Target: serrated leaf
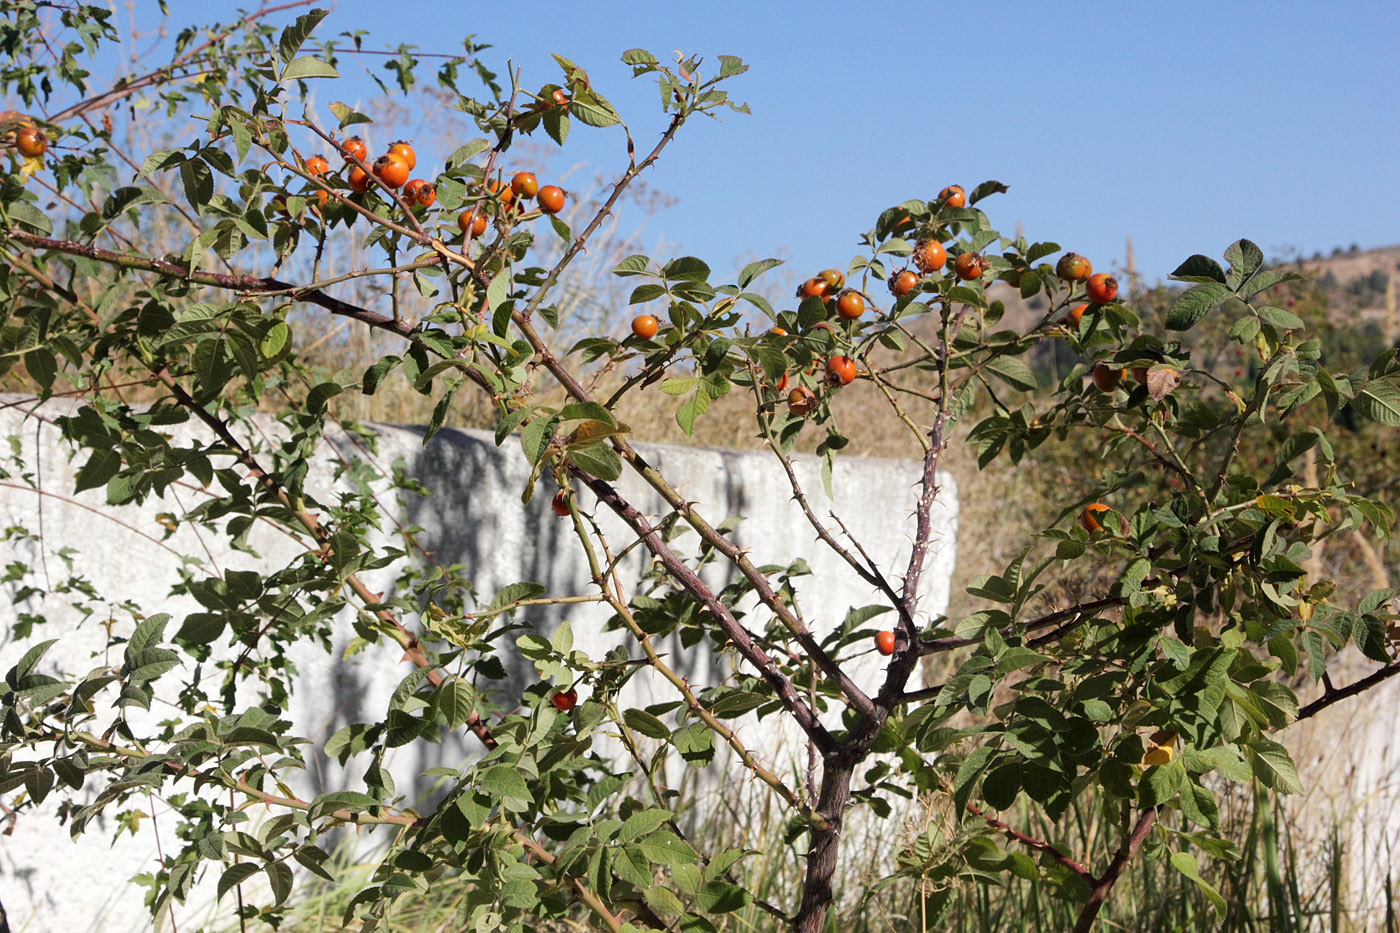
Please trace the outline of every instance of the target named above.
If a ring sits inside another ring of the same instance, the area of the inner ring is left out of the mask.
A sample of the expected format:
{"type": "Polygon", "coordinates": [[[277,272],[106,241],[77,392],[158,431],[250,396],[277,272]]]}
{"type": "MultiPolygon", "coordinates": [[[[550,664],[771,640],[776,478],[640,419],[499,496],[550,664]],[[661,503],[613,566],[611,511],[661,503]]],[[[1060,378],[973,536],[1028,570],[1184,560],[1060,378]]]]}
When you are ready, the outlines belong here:
{"type": "Polygon", "coordinates": [[[1223,915],[1226,909],[1226,902],[1220,893],[1199,874],[1195,857],[1190,852],[1179,852],[1171,855],[1170,862],[1181,874],[1194,882],[1206,896],[1218,912],[1223,915]]]}
{"type": "Polygon", "coordinates": [[[122,465],[121,455],[116,449],[108,448],[94,451],[88,460],[75,476],[74,491],[79,492],[89,489],[105,486],[119,471],[122,465]]]}
{"type": "Polygon", "coordinates": [[[372,122],[371,118],[350,108],[341,102],[336,101],[328,105],[330,110],[337,120],[341,129],[351,125],[372,122]]]}
{"type": "Polygon", "coordinates": [[[740,289],[744,289],[763,272],[783,264],[783,260],[772,258],[747,263],[740,272],[736,283],[740,289]]]}
{"type": "Polygon", "coordinates": [[[1263,265],[1264,257],[1259,247],[1248,239],[1240,239],[1226,249],[1225,258],[1230,265],[1225,284],[1233,290],[1237,290],[1254,276],[1263,265]]]}
{"type": "Polygon", "coordinates": [[[1204,283],[1217,283],[1224,285],[1226,281],[1226,274],[1218,262],[1211,258],[1200,254],[1194,254],[1185,261],[1170,274],[1169,278],[1184,281],[1204,283]]]}
{"type": "Polygon", "coordinates": [[[1169,330],[1183,331],[1188,329],[1217,308],[1231,295],[1231,291],[1222,284],[1212,282],[1193,286],[1181,295],[1169,310],[1164,323],[1169,330]]]}
{"type": "Polygon", "coordinates": [[[649,261],[649,257],[639,254],[635,254],[626,258],[617,264],[612,271],[615,276],[624,277],[646,274],[649,261]]]}
{"type": "Polygon", "coordinates": [[[284,67],[279,77],[279,83],[284,83],[295,80],[304,80],[314,78],[338,78],[339,74],[333,66],[312,56],[304,56],[293,61],[284,67]]]}
{"type": "Polygon", "coordinates": [[[663,740],[670,738],[671,730],[656,716],[643,710],[637,709],[628,709],[623,713],[624,722],[632,729],[649,738],[663,740]]]}
{"type": "Polygon", "coordinates": [[[558,417],[563,421],[579,420],[588,419],[602,422],[611,427],[616,427],[617,423],[612,413],[605,407],[597,402],[589,401],[585,402],[570,403],[561,410],[558,417]]]}
{"type": "Polygon", "coordinates": [[[259,872],[262,868],[259,864],[251,862],[243,862],[230,866],[220,877],[216,889],[216,895],[220,900],[227,892],[259,872]]]}
{"type": "Polygon", "coordinates": [[[1035,376],[1027,365],[1017,357],[1001,356],[989,360],[983,367],[988,370],[1013,387],[1025,391],[1032,391],[1038,388],[1035,376]]]}
{"type": "Polygon", "coordinates": [[[1280,744],[1267,739],[1259,738],[1249,743],[1246,747],[1253,773],[1265,786],[1283,793],[1301,793],[1303,788],[1294,764],[1285,747],[1280,744]]]}
{"type": "Polygon", "coordinates": [[[284,28],[279,38],[278,53],[279,58],[285,65],[295,60],[297,53],[312,33],[317,25],[327,16],[329,11],[321,9],[313,9],[297,17],[295,21],[284,28]]]}
{"type": "Polygon", "coordinates": [[[1371,381],[1355,393],[1350,405],[1366,417],[1379,423],[1391,427],[1400,427],[1400,389],[1395,384],[1384,381],[1371,381]]]}
{"type": "Polygon", "coordinates": [[[597,478],[609,482],[618,479],[622,473],[622,462],[618,453],[604,441],[590,446],[570,450],[567,457],[575,466],[597,478]]]}
{"type": "Polygon", "coordinates": [[[1256,310],[1259,318],[1268,323],[1281,328],[1290,330],[1301,329],[1305,326],[1303,320],[1296,315],[1281,308],[1273,306],[1262,306],[1256,310]]]}
{"type": "Polygon", "coordinates": [[[649,809],[635,812],[625,820],[616,837],[619,842],[629,842],[654,831],[666,823],[671,817],[671,813],[663,809],[649,809]]]}

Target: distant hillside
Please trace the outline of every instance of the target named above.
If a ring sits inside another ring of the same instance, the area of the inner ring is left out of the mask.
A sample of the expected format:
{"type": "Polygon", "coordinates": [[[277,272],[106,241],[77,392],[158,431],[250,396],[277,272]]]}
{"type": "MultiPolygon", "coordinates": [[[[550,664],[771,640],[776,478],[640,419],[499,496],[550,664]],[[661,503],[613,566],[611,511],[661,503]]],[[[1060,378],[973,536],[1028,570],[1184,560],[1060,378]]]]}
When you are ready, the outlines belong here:
{"type": "MultiPolygon", "coordinates": [[[[1316,285],[1326,298],[1330,307],[1340,313],[1353,313],[1358,321],[1375,321],[1392,334],[1400,333],[1400,317],[1396,311],[1396,298],[1400,285],[1400,245],[1368,250],[1336,251],[1331,255],[1281,263],[1297,269],[1316,285]]],[[[1048,304],[1043,295],[1033,297],[1029,302],[1021,300],[1018,291],[999,282],[988,289],[989,298],[1004,301],[1007,311],[999,327],[1025,331],[1043,317],[1048,304]]],[[[1126,278],[1120,269],[1107,269],[1121,277],[1126,278]]],[[[1150,287],[1154,283],[1142,282],[1143,287],[1150,287]]]]}

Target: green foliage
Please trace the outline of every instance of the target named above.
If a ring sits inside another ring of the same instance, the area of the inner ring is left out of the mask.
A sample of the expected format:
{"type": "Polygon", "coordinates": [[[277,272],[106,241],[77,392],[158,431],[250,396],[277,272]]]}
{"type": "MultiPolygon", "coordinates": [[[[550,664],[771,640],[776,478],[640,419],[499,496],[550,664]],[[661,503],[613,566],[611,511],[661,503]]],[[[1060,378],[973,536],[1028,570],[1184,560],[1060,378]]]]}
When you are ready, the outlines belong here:
{"type": "MultiPolygon", "coordinates": [[[[800,890],[771,893],[797,930],[822,929],[844,820],[892,818],[898,801],[939,799],[953,830],[900,843],[901,871],[942,886],[1030,882],[1094,918],[1089,892],[1139,853],[1173,867],[1218,911],[1226,908],[1201,862],[1235,857],[1220,820],[1222,788],[1304,789],[1278,732],[1348,696],[1330,686],[1305,705],[1293,688],[1348,645],[1393,673],[1391,591],[1338,602],[1339,582],[1307,569],[1320,541],[1344,531],[1387,535],[1394,516],[1382,500],[1354,484],[1332,438],[1340,421],[1400,428],[1400,364],[1393,349],[1337,366],[1302,316],[1265,300],[1295,279],[1247,240],[1182,263],[1168,308],[1122,299],[1072,314],[1085,292],[1055,275],[1057,244],[1002,236],[982,206],[1007,186],[985,181],[961,209],[915,198],[880,214],[837,282],[781,308],[749,288],[776,260],[751,263],[730,283],[699,258],[630,256],[613,270],[664,323],[655,337],[588,337],[561,353],[548,297],[617,197],[693,116],[744,110],[721,85],[746,70],[738,59],[662,61],[639,49],[622,55],[634,76],[657,82],[666,125],[654,151],[628,163],[611,198],[577,235],[553,216],[550,231],[570,244],[552,269],[538,264],[541,212],[502,193],[502,156],[518,133],[566,143],[572,125],[632,133],[583,69],[556,55],[562,83],[503,87],[471,41],[436,77],[485,138],[458,149],[432,178],[440,206],[426,209],[380,183],[354,193],[349,165],[316,175],[306,158],[338,142],[304,101],[306,83],[336,78],[334,46],[314,46],[325,12],[310,11],[279,31],[255,14],[227,27],[185,32],[151,85],[166,113],[203,121],[192,142],[143,156],[131,185],[115,186],[115,142],[74,103],[45,126],[65,147],[46,164],[12,164],[0,194],[0,248],[17,261],[0,275],[0,368],[40,400],[72,392],[85,401],[56,424],[80,461],[73,490],[103,489],[109,504],[143,503],[182,483],[209,495],[171,520],[246,549],[254,523],[271,523],[304,546],[282,568],[217,572],[189,561],[178,591],[200,607],[180,619],[131,605],[110,622],[111,660],[71,683],[42,673],[45,640],[25,653],[0,687],[0,788],[39,802],[65,787],[97,791],[70,819],[75,834],[134,797],[159,790],[179,811],[181,844],[148,880],[157,918],[212,865],[220,897],[245,890],[247,917],[281,924],[301,872],[332,877],[324,835],[345,824],[386,829],[385,858],[341,909],[365,931],[383,928],[396,905],[424,899],[443,875],[466,881],[452,921],[463,928],[520,930],[589,913],[595,925],[707,930],[764,897],[744,881],[744,848],[699,846],[656,774],[667,764],[714,768],[720,751],[737,756],[783,810],[783,840],[763,857],[807,859],[800,890]],[[585,486],[652,558],[641,584],[614,575],[619,554],[565,491],[558,500],[593,574],[589,593],[559,593],[523,580],[482,601],[458,568],[438,566],[405,529],[402,547],[379,544],[387,519],[371,484],[413,485],[360,464],[337,467],[347,492],[332,497],[318,472],[333,398],[400,378],[434,404],[426,438],[440,428],[461,391],[490,399],[499,444],[514,433],[532,470],[524,501],[547,474],[560,491],[585,486]],[[631,447],[618,403],[655,385],[687,435],[731,392],[745,397],[817,535],[881,595],[828,634],[809,631],[791,585],[805,563],[759,567],[631,447]],[[927,618],[918,605],[940,454],[962,427],[983,468],[1058,447],[1100,458],[1097,485],[1063,491],[1064,512],[1009,564],[968,587],[983,605],[963,619],[927,618]],[[816,448],[830,490],[835,458],[851,452],[832,403],[846,388],[824,370],[830,356],[848,356],[926,452],[909,565],[885,568],[845,542],[809,507],[788,456],[801,440],[816,448]],[[298,800],[281,776],[305,767],[305,741],[281,715],[300,686],[289,645],[328,645],[337,619],[355,627],[353,650],[392,640],[415,666],[377,719],[345,726],[323,751],[362,773],[362,784],[298,800]],[[383,764],[392,749],[470,731],[482,754],[464,767],[433,769],[444,792],[422,813],[398,791],[383,764]],[[395,336],[400,347],[354,372],[313,373],[301,354],[328,317],[395,336]],[[629,643],[599,659],[576,648],[568,625],[544,633],[524,608],[584,600],[604,602],[629,643]],[[1004,849],[1005,820],[1025,812],[1055,823],[1086,798],[1119,818],[1073,855],[1021,833],[1004,849]],[[749,714],[793,721],[813,750],[809,774],[787,775],[725,721],[749,714]],[[691,683],[651,643],[668,634],[732,658],[739,673],[726,682],[691,683]],[[927,238],[944,244],[951,262],[887,305],[879,288],[927,238]],[[883,612],[898,638],[873,695],[849,677],[883,612]],[[1000,279],[1048,309],[1032,327],[996,329],[1006,309],[986,289],[1000,279]],[[671,701],[620,709],[619,690],[644,665],[675,689],[671,701]],[[1047,582],[1087,566],[1097,571],[1095,590],[1068,606],[1048,605],[1047,582]],[[670,509],[654,528],[613,485],[636,474],[670,509]],[[349,278],[380,279],[380,307],[355,305],[331,293],[349,278]],[[529,662],[541,682],[505,699],[506,650],[529,662]],[[47,216],[29,182],[38,170],[75,206],[47,216]],[[490,219],[487,235],[458,237],[457,213],[472,209],[490,219]],[[276,414],[275,440],[244,442],[258,410],[276,414]],[[350,244],[383,256],[382,269],[340,267],[350,244]],[[175,243],[142,241],[154,218],[183,222],[175,243]],[[1233,377],[1212,360],[1213,343],[1251,356],[1233,377]],[[914,683],[922,658],[946,657],[946,682],[914,683]],[[983,276],[962,281],[951,260],[976,252],[987,262],[983,276]],[[1036,360],[1051,345],[1075,361],[1051,377],[1036,360]],[[592,745],[607,736],[621,740],[631,761],[608,761],[592,745]],[[392,570],[394,597],[370,591],[363,574],[392,570]],[[173,706],[157,725],[135,716],[160,696],[173,706]],[[696,570],[722,564],[731,582],[715,592],[696,570]],[[842,290],[862,296],[861,316],[840,314],[842,290]],[[264,802],[270,815],[254,828],[240,804],[264,802]],[[463,66],[481,83],[474,98],[457,87],[463,66]],[[697,553],[678,551],[682,528],[698,534],[697,553]],[[619,383],[606,399],[592,377],[608,373],[619,383]],[[1105,504],[1093,522],[1073,523],[1089,503],[1105,504]],[[111,386],[139,387],[141,405],[111,386]],[[297,281],[252,274],[261,265],[297,281]]],[[[115,38],[101,10],[64,9],[62,55],[14,54],[0,85],[51,113],[62,85],[87,92],[81,61],[115,38]]],[[[9,50],[37,48],[37,5],[19,2],[0,39],[9,50]]],[[[423,80],[411,48],[385,63],[402,91],[423,80]]],[[[373,120],[332,103],[335,132],[373,120]]]]}

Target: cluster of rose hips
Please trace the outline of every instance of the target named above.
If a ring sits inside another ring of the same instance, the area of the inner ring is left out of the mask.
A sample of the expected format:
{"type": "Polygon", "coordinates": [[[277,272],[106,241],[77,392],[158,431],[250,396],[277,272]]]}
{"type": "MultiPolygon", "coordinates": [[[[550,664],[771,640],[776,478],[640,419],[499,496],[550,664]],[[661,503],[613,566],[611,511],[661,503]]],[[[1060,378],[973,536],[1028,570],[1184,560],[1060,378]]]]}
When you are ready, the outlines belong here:
{"type": "MultiPolygon", "coordinates": [[[[487,181],[484,187],[488,193],[499,201],[501,210],[508,210],[514,205],[518,210],[523,206],[525,199],[534,197],[541,213],[551,215],[556,214],[564,208],[565,196],[563,190],[553,185],[540,186],[535,175],[529,172],[516,172],[508,183],[504,181],[487,181]]],[[[475,238],[486,231],[487,221],[478,204],[462,211],[458,218],[458,226],[463,234],[475,238]]]]}
{"type": "MultiPolygon", "coordinates": [[[[887,284],[891,293],[898,299],[905,298],[919,287],[923,276],[940,272],[946,265],[947,253],[940,241],[932,237],[923,237],[916,242],[910,259],[917,272],[908,268],[897,270],[889,277],[887,284]]],[[[989,266],[980,254],[973,252],[959,254],[954,260],[953,271],[960,281],[969,281],[980,279],[989,266]]],[[[945,207],[960,208],[966,206],[966,196],[962,186],[950,185],[941,190],[937,200],[945,207]]]]}
{"type": "Polygon", "coordinates": [[[823,299],[829,306],[833,306],[840,317],[846,320],[854,320],[860,318],[865,309],[864,299],[858,291],[844,288],[845,282],[844,274],[833,268],[824,270],[817,275],[805,281],[798,287],[796,295],[800,299],[815,297],[823,299]]]}
{"type": "MultiPolygon", "coordinates": [[[[1083,282],[1088,302],[1073,306],[1059,322],[1065,327],[1078,328],[1086,311],[1093,305],[1107,304],[1116,298],[1118,290],[1117,279],[1106,273],[1093,273],[1091,263],[1086,257],[1074,252],[1066,252],[1056,264],[1056,276],[1072,286],[1083,282]]],[[[1123,370],[1113,368],[1103,361],[1097,361],[1092,370],[1091,377],[1094,384],[1101,392],[1111,392],[1122,382],[1123,370]]],[[[1134,368],[1131,373],[1137,381],[1146,385],[1146,369],[1134,368]]]]}
{"type": "MultiPolygon", "coordinates": [[[[409,177],[416,164],[416,154],[411,144],[402,140],[391,143],[387,151],[374,161],[368,174],[360,165],[367,159],[368,149],[362,137],[352,136],[337,144],[350,167],[347,184],[357,195],[367,192],[371,186],[370,173],[389,189],[402,189],[402,197],[408,206],[431,207],[436,200],[436,187],[426,179],[409,177]]],[[[486,181],[483,187],[498,202],[502,210],[521,205],[528,198],[534,198],[542,214],[556,214],[564,208],[565,191],[553,185],[540,186],[535,175],[529,172],[518,172],[508,181],[486,181]]],[[[479,237],[486,231],[488,220],[478,204],[462,211],[456,221],[464,236],[479,237]]],[[[306,172],[314,177],[330,172],[330,164],[322,156],[312,156],[304,162],[306,172]]],[[[323,208],[328,198],[326,191],[317,191],[317,200],[323,208]]]]}

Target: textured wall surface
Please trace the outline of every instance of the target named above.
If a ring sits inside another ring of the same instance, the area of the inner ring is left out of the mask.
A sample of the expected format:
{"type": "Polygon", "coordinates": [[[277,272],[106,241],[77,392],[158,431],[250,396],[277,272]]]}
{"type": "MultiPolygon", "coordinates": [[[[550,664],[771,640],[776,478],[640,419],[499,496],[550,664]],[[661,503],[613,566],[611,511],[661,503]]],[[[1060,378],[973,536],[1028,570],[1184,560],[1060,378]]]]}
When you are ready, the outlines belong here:
{"type": "MultiPolygon", "coordinates": [[[[519,500],[530,470],[513,438],[498,449],[489,434],[444,430],[425,447],[415,429],[382,427],[375,462],[386,468],[396,460],[434,494],[407,498],[395,509],[405,524],[422,526],[421,542],[441,564],[461,563],[484,603],[498,587],[525,579],[545,584],[553,595],[588,592],[586,566],[566,522],[551,515],[546,485],[527,507],[519,500]]],[[[38,495],[13,476],[0,485],[0,529],[19,525],[76,548],[76,565],[112,603],[130,599],[147,612],[169,611],[177,623],[195,604],[168,596],[178,578],[175,551],[198,555],[211,567],[248,566],[250,558],[184,526],[167,542],[155,515],[191,508],[203,493],[184,487],[167,502],[113,510],[98,490],[71,497],[74,468],[49,419],[65,413],[65,405],[51,402],[26,421],[17,406],[0,410],[0,438],[17,438],[26,467],[47,495],[38,495]]],[[[155,864],[158,827],[167,849],[179,844],[159,798],[130,804],[156,818],[142,820],[135,835],[97,823],[75,842],[54,816],[59,790],[43,806],[23,811],[0,841],[0,894],[14,930],[75,932],[147,928],[140,892],[124,882],[155,864]]],[[[819,636],[840,624],[849,608],[878,603],[877,593],[817,540],[791,497],[786,477],[772,454],[648,445],[638,447],[713,524],[729,516],[742,517],[736,536],[758,565],[806,559],[814,572],[795,583],[809,624],[819,636]]],[[[896,577],[908,558],[920,464],[911,462],[849,459],[837,463],[834,503],[822,493],[819,462],[803,458],[797,470],[819,516],[834,510],[871,555],[896,577]]],[[[302,683],[289,715],[297,732],[321,743],[345,723],[382,718],[389,695],[409,668],[387,644],[344,659],[304,645],[294,652],[302,683]]],[[[50,619],[30,640],[59,638],[41,669],[78,675],[107,662],[103,621],[110,617],[129,627],[129,616],[112,606],[84,617],[68,608],[63,594],[17,602],[11,583],[0,600],[0,673],[11,668],[25,648],[10,630],[18,613],[43,611],[50,619]]],[[[941,473],[935,540],[922,581],[922,617],[945,611],[953,565],[958,500],[951,478],[941,473]]],[[[458,737],[438,745],[415,743],[396,750],[390,765],[400,792],[410,797],[432,790],[420,776],[426,768],[467,763],[478,751],[473,739],[458,737]]],[[[544,609],[528,619],[547,632],[567,616],[579,648],[596,658],[622,639],[601,629],[607,614],[587,605],[544,609]]],[[[805,766],[806,747],[774,718],[743,724],[741,733],[750,747],[764,749],[780,775],[805,766]]],[[[33,542],[13,538],[0,543],[0,563],[25,560],[51,590],[67,575],[63,562],[51,554],[43,561],[33,542]]],[[[669,663],[696,683],[713,683],[726,675],[728,661],[668,643],[669,663]]],[[[296,790],[306,794],[355,785],[354,768],[348,777],[317,755],[296,790]]],[[[297,552],[288,538],[262,528],[252,536],[265,568],[279,566],[297,552]]],[[[634,476],[619,481],[623,492],[650,516],[663,512],[661,500],[634,476]]],[[[853,659],[853,676],[868,690],[878,684],[883,660],[871,651],[853,659]]],[[[671,699],[660,679],[639,675],[629,684],[627,700],[671,699]]],[[[205,883],[191,900],[182,929],[212,915],[212,886],[205,883]]],[[[534,680],[528,663],[507,653],[506,660],[517,687],[534,680]]],[[[614,548],[630,541],[618,521],[603,521],[614,548]]],[[[363,455],[347,438],[337,438],[335,446],[346,457],[363,455]]],[[[624,567],[635,579],[644,565],[639,548],[624,567]]],[[[723,568],[711,567],[704,573],[709,584],[724,585],[723,568]]],[[[719,768],[706,778],[712,788],[726,781],[719,768]]],[[[349,625],[338,624],[338,642],[346,642],[349,625]]],[[[682,538],[680,547],[694,550],[694,534],[682,538]]],[[[369,578],[371,587],[387,586],[389,578],[369,578]]],[[[744,776],[730,768],[731,784],[744,776]]]]}

